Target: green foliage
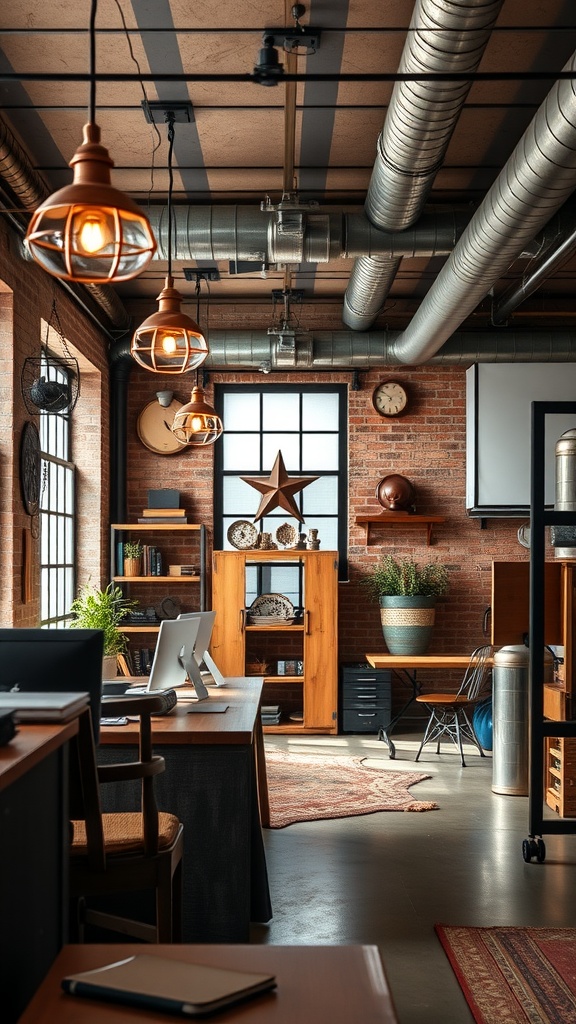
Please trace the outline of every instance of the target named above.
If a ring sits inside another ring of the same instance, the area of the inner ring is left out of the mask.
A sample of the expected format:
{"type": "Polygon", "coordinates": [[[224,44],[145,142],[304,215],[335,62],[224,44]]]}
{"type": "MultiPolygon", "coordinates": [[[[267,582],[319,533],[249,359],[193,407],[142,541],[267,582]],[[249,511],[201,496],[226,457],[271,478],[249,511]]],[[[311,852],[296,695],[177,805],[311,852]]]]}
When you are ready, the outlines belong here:
{"type": "Polygon", "coordinates": [[[124,543],[124,557],[137,559],[141,557],[143,553],[143,544],[139,541],[128,541],[124,543]]]}
{"type": "Polygon", "coordinates": [[[87,584],[71,604],[71,611],[74,617],[71,623],[72,628],[101,629],[104,635],[104,655],[114,655],[125,652],[128,639],[118,628],[127,614],[134,608],[136,602],[125,598],[121,589],[110,582],[104,591],[87,584]]]}
{"type": "Polygon", "coordinates": [[[364,582],[374,597],[389,596],[410,596],[439,597],[445,594],[448,588],[448,573],[445,565],[438,562],[430,562],[420,566],[411,558],[398,559],[388,554],[374,567],[370,576],[364,582]]]}

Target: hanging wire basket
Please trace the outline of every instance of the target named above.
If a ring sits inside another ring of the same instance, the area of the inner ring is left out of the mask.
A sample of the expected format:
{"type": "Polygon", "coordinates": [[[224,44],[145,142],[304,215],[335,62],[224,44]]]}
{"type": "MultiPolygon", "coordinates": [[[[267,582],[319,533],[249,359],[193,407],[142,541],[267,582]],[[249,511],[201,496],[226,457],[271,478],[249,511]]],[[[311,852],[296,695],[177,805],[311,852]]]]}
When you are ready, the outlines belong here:
{"type": "Polygon", "coordinates": [[[50,414],[69,412],[74,408],[80,393],[80,375],[78,361],[70,355],[65,341],[54,300],[49,322],[47,326],[45,342],[42,347],[42,354],[38,357],[26,357],[21,374],[21,391],[27,411],[32,414],[36,414],[40,411],[50,414]],[[57,333],[64,352],[63,356],[55,355],[47,349],[51,328],[57,333]]]}

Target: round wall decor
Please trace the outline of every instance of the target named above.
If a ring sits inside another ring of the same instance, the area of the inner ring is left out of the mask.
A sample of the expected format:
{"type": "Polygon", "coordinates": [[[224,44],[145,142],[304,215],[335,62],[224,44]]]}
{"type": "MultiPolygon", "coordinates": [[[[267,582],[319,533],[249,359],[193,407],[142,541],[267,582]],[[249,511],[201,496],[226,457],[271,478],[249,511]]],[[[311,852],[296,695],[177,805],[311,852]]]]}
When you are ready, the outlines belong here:
{"type": "Polygon", "coordinates": [[[41,469],[40,440],[37,426],[31,421],[27,421],[23,428],[20,447],[20,478],[23,502],[28,515],[36,516],[39,511],[41,488],[41,469]]]}

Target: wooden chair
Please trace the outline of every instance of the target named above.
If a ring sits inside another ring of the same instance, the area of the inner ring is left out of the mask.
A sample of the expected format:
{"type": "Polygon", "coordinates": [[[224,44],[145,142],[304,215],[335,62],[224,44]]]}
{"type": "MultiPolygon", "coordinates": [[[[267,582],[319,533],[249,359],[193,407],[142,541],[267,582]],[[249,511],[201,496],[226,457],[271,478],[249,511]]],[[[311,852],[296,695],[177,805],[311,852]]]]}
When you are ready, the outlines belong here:
{"type": "Polygon", "coordinates": [[[126,934],[145,941],[170,943],[181,940],[183,826],[174,815],[158,812],[154,791],[154,778],[166,769],[164,759],[152,752],[151,715],[164,709],[163,694],[114,698],[106,701],[106,713],[112,717],[122,715],[137,716],[140,720],[138,759],[128,763],[101,766],[97,764],[90,711],[83,712],[79,720],[79,732],[75,746],[78,772],[71,770],[71,800],[70,897],[78,902],[78,939],[84,942],[84,924],[90,924],[126,934]],[[154,889],[156,896],[156,921],[155,925],[86,906],[89,897],[145,891],[154,889]],[[119,782],[124,784],[132,780],[141,780],[140,812],[103,813],[101,807],[100,784],[119,782]]]}
{"type": "Polygon", "coordinates": [[[414,761],[419,760],[422,750],[427,743],[436,742],[436,753],[440,754],[440,742],[445,735],[459,748],[462,767],[466,766],[462,744],[463,738],[473,743],[478,750],[481,756],[485,755],[472,727],[471,716],[474,706],[487,696],[487,681],[491,666],[492,646],[482,646],[473,652],[460,687],[456,693],[437,693],[421,694],[416,697],[417,702],[425,705],[430,713],[422,741],[414,761]]]}

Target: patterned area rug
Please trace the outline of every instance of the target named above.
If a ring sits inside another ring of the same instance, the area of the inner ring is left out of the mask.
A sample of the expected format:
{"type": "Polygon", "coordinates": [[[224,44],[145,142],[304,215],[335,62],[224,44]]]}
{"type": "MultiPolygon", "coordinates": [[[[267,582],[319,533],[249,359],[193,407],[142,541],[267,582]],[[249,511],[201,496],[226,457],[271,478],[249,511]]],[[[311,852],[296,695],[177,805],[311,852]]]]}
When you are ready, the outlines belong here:
{"type": "Polygon", "coordinates": [[[360,757],[294,754],[266,747],[266,761],[270,806],[271,828],[281,828],[297,822],[361,815],[381,811],[424,811],[436,809],[438,804],[413,800],[408,787],[431,777],[425,774],[366,767],[360,757]]]}
{"type": "Polygon", "coordinates": [[[532,928],[510,927],[480,928],[436,925],[436,930],[477,1024],[576,1024],[576,930],[564,928],[532,928]]]}

